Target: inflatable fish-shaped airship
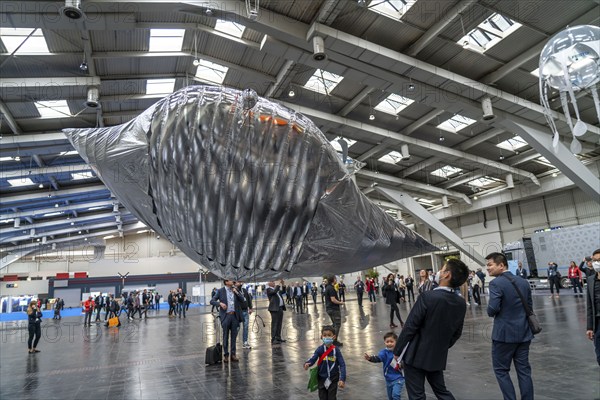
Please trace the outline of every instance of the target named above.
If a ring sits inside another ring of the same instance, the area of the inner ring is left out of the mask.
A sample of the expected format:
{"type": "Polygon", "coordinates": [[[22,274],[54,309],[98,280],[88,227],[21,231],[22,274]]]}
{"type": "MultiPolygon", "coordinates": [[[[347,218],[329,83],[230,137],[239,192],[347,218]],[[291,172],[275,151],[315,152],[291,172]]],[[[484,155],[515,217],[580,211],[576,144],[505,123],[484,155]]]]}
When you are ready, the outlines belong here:
{"type": "Polygon", "coordinates": [[[180,90],[160,100],[133,120],[119,126],[93,129],[66,129],[65,133],[75,148],[125,207],[140,220],[173,243],[189,257],[220,277],[240,279],[261,279],[340,274],[362,270],[399,259],[436,250],[435,246],[386,214],[359,191],[346,167],[323,133],[308,118],[285,107],[257,96],[255,92],[207,86],[191,86],[180,90]]]}

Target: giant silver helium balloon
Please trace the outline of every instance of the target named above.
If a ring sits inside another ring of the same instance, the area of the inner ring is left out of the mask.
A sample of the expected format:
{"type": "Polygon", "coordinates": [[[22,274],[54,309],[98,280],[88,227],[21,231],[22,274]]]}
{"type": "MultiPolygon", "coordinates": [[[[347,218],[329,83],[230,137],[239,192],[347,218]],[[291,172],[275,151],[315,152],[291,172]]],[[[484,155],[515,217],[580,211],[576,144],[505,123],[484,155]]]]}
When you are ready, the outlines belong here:
{"type": "Polygon", "coordinates": [[[131,213],[177,246],[189,257],[219,276],[240,279],[310,276],[357,271],[437,249],[423,238],[389,216],[362,194],[326,137],[308,118],[287,108],[257,96],[255,92],[204,86],[191,86],[183,89],[161,100],[133,120],[118,126],[94,129],[69,129],[65,131],[72,144],[131,213]]]}

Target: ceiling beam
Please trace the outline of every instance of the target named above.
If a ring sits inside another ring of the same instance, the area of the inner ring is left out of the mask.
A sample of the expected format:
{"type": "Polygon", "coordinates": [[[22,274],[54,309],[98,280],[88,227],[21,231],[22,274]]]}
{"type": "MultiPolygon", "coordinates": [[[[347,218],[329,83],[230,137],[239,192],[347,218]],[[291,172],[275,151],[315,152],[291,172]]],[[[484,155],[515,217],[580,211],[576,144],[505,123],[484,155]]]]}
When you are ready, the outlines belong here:
{"type": "Polygon", "coordinates": [[[11,91],[17,90],[18,88],[33,87],[43,88],[54,87],[58,88],[66,86],[100,86],[100,78],[96,76],[92,77],[73,76],[69,77],[38,77],[34,78],[14,77],[3,77],[0,81],[0,87],[8,92],[7,96],[11,94],[11,91]]]}
{"type": "Polygon", "coordinates": [[[414,181],[408,180],[385,174],[364,170],[358,170],[357,175],[376,182],[386,183],[393,186],[405,186],[410,189],[425,192],[442,196],[444,195],[461,200],[469,205],[472,201],[464,194],[458,192],[450,191],[440,188],[414,181]]]}
{"type": "Polygon", "coordinates": [[[299,112],[305,115],[351,127],[356,129],[361,130],[381,139],[388,138],[400,143],[404,143],[422,148],[428,151],[437,153],[444,158],[461,158],[488,168],[491,168],[522,176],[537,184],[537,178],[530,172],[514,168],[498,162],[447,147],[434,143],[429,142],[414,138],[371,125],[349,119],[302,106],[282,102],[282,104],[299,112]]]}
{"type": "MultiPolygon", "coordinates": [[[[19,126],[13,117],[5,103],[1,100],[0,101],[0,111],[3,115],[12,132],[16,135],[20,135],[22,132],[19,126]]],[[[0,80],[0,85],[2,84],[1,82],[3,82],[5,78],[2,78],[2,80],[0,80]]]]}
{"type": "MultiPolygon", "coordinates": [[[[478,197],[478,200],[473,200],[472,206],[466,206],[463,204],[456,203],[447,208],[435,210],[432,215],[441,220],[449,218],[456,218],[456,216],[467,214],[488,209],[492,209],[505,204],[518,202],[533,198],[538,198],[559,191],[567,190],[576,187],[572,180],[563,174],[560,174],[556,177],[548,176],[544,178],[540,179],[541,186],[523,185],[515,185],[515,189],[507,190],[485,196],[478,197]]],[[[600,174],[600,161],[596,161],[588,165],[597,178],[600,174]]]]}
{"type": "MultiPolygon", "coordinates": [[[[57,226],[64,226],[74,224],[75,227],[80,227],[80,224],[92,221],[108,219],[112,219],[116,226],[115,216],[119,215],[123,216],[132,215],[126,211],[118,214],[111,211],[107,213],[93,214],[75,218],[66,219],[57,219],[56,216],[47,218],[55,218],[54,220],[42,222],[35,222],[29,225],[23,225],[18,228],[9,227],[0,229],[0,235],[5,235],[17,232],[21,230],[34,229],[38,230],[39,229],[57,226]]],[[[40,231],[41,236],[48,236],[47,231],[40,231]]],[[[58,212],[57,210],[52,212],[58,212]]]]}
{"type": "Polygon", "coordinates": [[[470,6],[478,2],[478,0],[462,0],[448,10],[444,12],[438,21],[432,26],[415,42],[404,52],[410,56],[415,56],[443,31],[455,18],[470,6]]]}
{"type": "MultiPolygon", "coordinates": [[[[21,194],[4,194],[2,197],[2,202],[4,208],[9,204],[24,201],[31,201],[31,200],[48,198],[49,196],[48,191],[36,191],[34,192],[29,192],[21,194]]],[[[110,190],[102,184],[96,184],[76,188],[64,189],[51,192],[51,198],[75,195],[87,194],[98,191],[110,190]]]]}
{"type": "Polygon", "coordinates": [[[534,149],[548,160],[552,165],[557,167],[560,171],[568,177],[595,202],[600,203],[600,180],[583,164],[574,156],[570,150],[559,141],[555,148],[552,144],[552,137],[534,127],[507,120],[502,122],[506,128],[518,134],[528,142],[534,149]]]}
{"type": "MultiPolygon", "coordinates": [[[[418,119],[413,122],[406,127],[399,131],[400,134],[406,135],[410,135],[418,129],[444,112],[444,110],[434,109],[418,119]]],[[[362,155],[357,158],[360,161],[364,161],[368,159],[377,155],[386,149],[387,149],[390,144],[393,144],[393,140],[388,143],[387,141],[382,141],[381,143],[374,147],[369,150],[362,155]]]]}
{"type": "Polygon", "coordinates": [[[70,164],[51,166],[45,166],[41,168],[23,168],[20,165],[18,169],[8,170],[10,169],[4,169],[0,170],[0,179],[10,179],[14,177],[26,176],[47,175],[85,171],[89,171],[92,169],[88,164],[82,163],[70,164]]]}

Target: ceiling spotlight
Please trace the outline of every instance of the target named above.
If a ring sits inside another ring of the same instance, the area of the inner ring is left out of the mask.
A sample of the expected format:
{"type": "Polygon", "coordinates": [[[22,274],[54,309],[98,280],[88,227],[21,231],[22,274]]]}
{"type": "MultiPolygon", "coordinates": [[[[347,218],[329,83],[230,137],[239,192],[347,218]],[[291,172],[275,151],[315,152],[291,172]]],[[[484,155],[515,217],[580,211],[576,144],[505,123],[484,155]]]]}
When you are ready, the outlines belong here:
{"type": "Polygon", "coordinates": [[[193,66],[197,66],[196,67],[200,65],[200,60],[198,59],[194,59],[193,62],[193,66]]]}
{"type": "Polygon", "coordinates": [[[84,72],[88,70],[88,65],[86,61],[83,61],[80,65],[79,67],[81,71],[85,71],[84,72]]]}
{"type": "Polygon", "coordinates": [[[60,13],[64,16],[70,19],[76,20],[80,19],[86,15],[83,12],[80,8],[81,4],[81,0],[65,0],[65,6],[60,9],[60,13]]]}
{"type": "Polygon", "coordinates": [[[514,155],[516,155],[520,154],[519,153],[518,149],[517,151],[516,149],[514,153],[516,154],[514,155]]]}
{"type": "Polygon", "coordinates": [[[78,230],[78,234],[82,234],[82,233],[81,229],[79,232],[78,230]]]}
{"type": "Polygon", "coordinates": [[[290,97],[294,97],[295,95],[295,91],[292,89],[290,89],[288,95],[290,97]]]}
{"type": "Polygon", "coordinates": [[[478,198],[478,196],[476,195],[472,198],[475,200],[479,199],[478,198]]]}
{"type": "Polygon", "coordinates": [[[464,42],[463,40],[462,47],[464,48],[468,48],[470,44],[469,40],[465,40],[464,42]]]}
{"type": "Polygon", "coordinates": [[[38,188],[43,189],[44,187],[44,186],[41,182],[38,186],[38,188]]]}
{"type": "Polygon", "coordinates": [[[559,175],[555,172],[553,172],[552,175],[552,177],[556,177],[559,175]]]}
{"type": "Polygon", "coordinates": [[[71,222],[70,225],[73,226],[74,224],[74,222],[71,222]]]}
{"type": "Polygon", "coordinates": [[[410,91],[414,91],[415,89],[415,85],[412,83],[410,83],[407,88],[409,92],[410,91]]]}
{"type": "Polygon", "coordinates": [[[209,8],[207,8],[205,12],[205,13],[207,16],[211,16],[213,13],[213,11],[209,8]]]}
{"type": "Polygon", "coordinates": [[[84,238],[84,241],[87,241],[88,239],[89,238],[84,238]]]}
{"type": "Polygon", "coordinates": [[[59,207],[59,204],[57,203],[55,203],[54,207],[57,208],[59,207]]]}
{"type": "Polygon", "coordinates": [[[357,3],[359,7],[366,7],[366,0],[357,0],[357,3]]]}
{"type": "Polygon", "coordinates": [[[445,138],[444,136],[440,136],[439,139],[440,142],[442,142],[446,139],[445,138]]]}
{"type": "Polygon", "coordinates": [[[16,161],[20,161],[21,159],[19,155],[18,155],[14,157],[15,162],[16,161]]]}
{"type": "Polygon", "coordinates": [[[369,116],[369,120],[375,120],[375,116],[374,113],[371,113],[369,116]]]}
{"type": "Polygon", "coordinates": [[[504,160],[505,157],[501,154],[500,153],[499,159],[500,161],[504,160]]]}

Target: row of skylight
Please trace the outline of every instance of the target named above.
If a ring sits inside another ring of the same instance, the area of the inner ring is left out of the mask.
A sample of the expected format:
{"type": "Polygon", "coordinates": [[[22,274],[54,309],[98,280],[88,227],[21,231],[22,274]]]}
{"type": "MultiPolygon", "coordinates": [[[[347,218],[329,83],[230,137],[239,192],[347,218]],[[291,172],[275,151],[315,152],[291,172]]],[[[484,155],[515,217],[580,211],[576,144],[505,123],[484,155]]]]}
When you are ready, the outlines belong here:
{"type": "Polygon", "coordinates": [[[472,30],[464,35],[457,43],[467,49],[483,53],[491,48],[512,33],[518,29],[522,25],[498,13],[494,13],[488,18],[472,30]]]}
{"type": "MultiPolygon", "coordinates": [[[[13,187],[21,187],[39,185],[34,182],[28,177],[22,177],[24,178],[7,179],[8,184],[13,187]]],[[[94,177],[93,173],[90,171],[83,172],[71,173],[71,180],[81,180],[90,179],[94,177]]]]}
{"type": "MultiPolygon", "coordinates": [[[[185,34],[185,29],[151,29],[150,31],[149,52],[166,52],[181,51],[185,34]]],[[[243,25],[228,21],[222,20],[217,20],[215,30],[237,38],[241,38],[244,32],[246,27],[243,25]]]]}
{"type": "MultiPolygon", "coordinates": [[[[463,169],[454,166],[446,165],[431,172],[432,175],[448,179],[460,173],[462,173],[463,169]]],[[[485,187],[497,182],[501,182],[498,179],[487,176],[474,179],[465,184],[481,188],[485,187]]]]}

